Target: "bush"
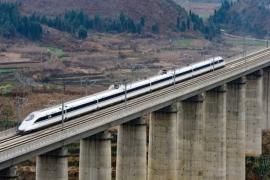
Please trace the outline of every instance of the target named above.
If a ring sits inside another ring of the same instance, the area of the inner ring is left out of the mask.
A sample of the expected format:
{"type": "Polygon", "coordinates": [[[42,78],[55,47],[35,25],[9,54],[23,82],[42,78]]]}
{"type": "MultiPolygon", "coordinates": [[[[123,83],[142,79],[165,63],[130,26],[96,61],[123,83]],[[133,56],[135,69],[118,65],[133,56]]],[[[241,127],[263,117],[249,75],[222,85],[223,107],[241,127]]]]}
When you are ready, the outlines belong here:
{"type": "Polygon", "coordinates": [[[30,17],[22,16],[19,11],[17,5],[18,4],[10,3],[0,2],[0,36],[7,37],[5,38],[10,38],[16,35],[16,34],[20,34],[26,37],[27,38],[34,40],[40,40],[42,37],[42,33],[43,33],[41,25],[30,17]]]}
{"type": "Polygon", "coordinates": [[[152,29],[151,27],[153,33],[158,34],[159,32],[159,27],[158,23],[154,23],[156,24],[152,25],[152,29]]]}
{"type": "Polygon", "coordinates": [[[81,39],[86,39],[88,35],[87,30],[85,28],[81,27],[80,27],[78,31],[78,38],[81,39]]]}

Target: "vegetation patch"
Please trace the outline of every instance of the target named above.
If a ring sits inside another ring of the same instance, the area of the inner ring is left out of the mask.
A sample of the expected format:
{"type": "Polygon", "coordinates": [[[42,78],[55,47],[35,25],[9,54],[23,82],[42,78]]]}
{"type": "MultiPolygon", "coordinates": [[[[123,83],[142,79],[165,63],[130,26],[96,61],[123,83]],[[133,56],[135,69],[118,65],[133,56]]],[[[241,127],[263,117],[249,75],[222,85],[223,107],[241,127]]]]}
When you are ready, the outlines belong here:
{"type": "Polygon", "coordinates": [[[43,33],[42,28],[40,24],[29,17],[21,15],[19,10],[17,4],[2,2],[0,2],[0,36],[8,38],[12,38],[16,35],[21,35],[29,39],[33,40],[37,40],[41,39],[43,33]]]}
{"type": "Polygon", "coordinates": [[[16,70],[15,69],[5,68],[0,68],[0,74],[12,73],[16,70]]]}
{"type": "Polygon", "coordinates": [[[72,10],[65,13],[64,16],[57,16],[53,18],[49,18],[46,16],[41,17],[34,14],[31,18],[40,23],[59,30],[71,33],[80,39],[85,39],[88,35],[88,30],[91,30],[99,32],[107,32],[120,33],[124,32],[133,33],[141,33],[144,27],[145,23],[145,17],[141,17],[137,23],[131,18],[123,13],[120,14],[119,17],[114,19],[110,18],[104,18],[96,14],[95,16],[91,17],[86,14],[82,11],[76,11],[72,10]]]}
{"type": "Polygon", "coordinates": [[[4,95],[10,93],[14,87],[12,84],[2,84],[4,85],[0,85],[0,94],[4,95]]]}
{"type": "Polygon", "coordinates": [[[232,2],[228,0],[223,0],[220,8],[215,11],[214,15],[209,18],[216,26],[220,27],[230,33],[239,34],[252,34],[258,37],[262,38],[268,36],[269,32],[269,25],[270,27],[269,21],[267,21],[270,17],[269,2],[265,0],[242,1],[232,2]]]}
{"type": "Polygon", "coordinates": [[[16,124],[16,122],[11,120],[1,120],[0,123],[0,128],[2,128],[6,129],[14,127],[16,124]]]}
{"type": "Polygon", "coordinates": [[[234,46],[239,46],[243,45],[248,46],[259,46],[263,47],[264,45],[266,48],[267,42],[265,40],[253,39],[247,39],[243,41],[243,39],[239,39],[238,38],[234,39],[227,39],[226,42],[228,44],[230,44],[234,46]]]}
{"type": "Polygon", "coordinates": [[[188,47],[190,47],[192,44],[194,40],[195,39],[190,38],[187,38],[183,39],[177,39],[173,41],[173,45],[179,47],[183,48],[188,47]]]}
{"type": "Polygon", "coordinates": [[[54,47],[48,47],[47,50],[50,54],[60,59],[65,58],[63,57],[67,57],[67,55],[62,49],[54,47]]]}

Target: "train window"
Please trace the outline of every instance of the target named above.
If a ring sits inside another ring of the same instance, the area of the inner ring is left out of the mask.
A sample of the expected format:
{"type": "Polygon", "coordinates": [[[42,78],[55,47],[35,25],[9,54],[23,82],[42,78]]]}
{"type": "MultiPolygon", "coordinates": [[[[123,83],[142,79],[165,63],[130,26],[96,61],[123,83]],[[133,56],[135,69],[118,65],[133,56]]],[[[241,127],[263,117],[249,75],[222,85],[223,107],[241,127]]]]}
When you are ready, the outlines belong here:
{"type": "Polygon", "coordinates": [[[118,84],[114,84],[114,89],[119,89],[120,87],[120,85],[118,84]]]}
{"type": "Polygon", "coordinates": [[[29,121],[33,119],[35,117],[33,116],[35,115],[32,114],[28,115],[25,119],[25,121],[29,121]]]}
{"type": "Polygon", "coordinates": [[[162,75],[167,74],[167,70],[165,69],[161,69],[163,70],[160,70],[159,74],[162,75]]]}

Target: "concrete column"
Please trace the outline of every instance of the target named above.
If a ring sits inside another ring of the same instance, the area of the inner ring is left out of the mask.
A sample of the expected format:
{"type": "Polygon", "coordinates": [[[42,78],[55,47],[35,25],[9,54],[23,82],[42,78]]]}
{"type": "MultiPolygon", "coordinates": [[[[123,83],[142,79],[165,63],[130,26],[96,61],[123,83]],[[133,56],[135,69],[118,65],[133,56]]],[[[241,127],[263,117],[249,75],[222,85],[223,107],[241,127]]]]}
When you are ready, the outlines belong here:
{"type": "Polygon", "coordinates": [[[204,165],[205,169],[204,174],[204,179],[207,180],[225,180],[226,178],[226,86],[222,86],[206,92],[205,95],[205,132],[204,151],[205,161],[204,165]]]}
{"type": "Polygon", "coordinates": [[[263,130],[265,130],[270,129],[270,69],[269,67],[265,69],[264,68],[263,77],[263,102],[264,116],[262,126],[263,130]]]}
{"type": "Polygon", "coordinates": [[[177,180],[176,165],[177,156],[176,149],[177,135],[176,131],[177,111],[177,105],[175,104],[171,106],[152,113],[151,114],[149,125],[150,126],[149,135],[149,139],[148,162],[148,180],[177,180]]]}
{"type": "Polygon", "coordinates": [[[248,76],[247,77],[246,100],[246,155],[249,156],[258,156],[261,154],[262,150],[262,127],[263,109],[263,86],[262,71],[258,71],[248,76]]]}
{"type": "Polygon", "coordinates": [[[111,161],[111,134],[107,132],[105,132],[90,137],[85,139],[81,140],[80,145],[80,152],[79,173],[79,180],[111,180],[112,176],[111,161]]]}
{"type": "Polygon", "coordinates": [[[16,180],[17,178],[16,169],[13,165],[12,167],[4,169],[0,171],[0,179],[3,180],[16,180]]]}
{"type": "Polygon", "coordinates": [[[127,123],[119,126],[118,130],[117,145],[117,149],[116,172],[116,180],[146,180],[147,174],[147,159],[146,152],[147,154],[146,135],[146,125],[145,121],[141,118],[134,120],[127,123]]]}
{"type": "Polygon", "coordinates": [[[227,129],[226,136],[226,176],[227,180],[245,180],[245,107],[246,87],[246,83],[245,78],[242,78],[227,84],[227,112],[226,131],[227,129]]]}
{"type": "Polygon", "coordinates": [[[198,180],[203,179],[205,162],[204,157],[204,132],[205,127],[204,108],[205,104],[203,95],[200,95],[183,101],[179,103],[178,119],[177,128],[178,137],[177,146],[177,165],[178,179],[185,180],[191,180],[195,179],[198,180]]]}
{"type": "Polygon", "coordinates": [[[67,153],[67,149],[63,148],[61,148],[48,153],[43,155],[37,156],[36,163],[36,180],[47,180],[51,179],[58,180],[68,180],[68,164],[67,153]]]}

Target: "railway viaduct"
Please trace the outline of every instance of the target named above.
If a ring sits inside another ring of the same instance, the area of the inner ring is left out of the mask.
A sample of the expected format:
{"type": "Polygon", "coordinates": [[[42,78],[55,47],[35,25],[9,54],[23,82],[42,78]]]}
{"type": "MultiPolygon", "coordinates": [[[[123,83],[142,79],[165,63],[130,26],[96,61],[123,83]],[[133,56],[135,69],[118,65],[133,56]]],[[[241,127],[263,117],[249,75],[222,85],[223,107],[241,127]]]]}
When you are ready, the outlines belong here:
{"type": "Polygon", "coordinates": [[[244,57],[228,61],[225,67],[191,79],[115,105],[78,118],[73,120],[22,136],[18,135],[11,131],[7,131],[1,134],[0,143],[0,163],[1,179],[11,179],[14,165],[30,158],[36,157],[36,180],[67,180],[68,173],[67,153],[64,146],[73,142],[80,140],[79,180],[111,180],[111,136],[107,129],[118,126],[116,180],[179,180],[214,179],[245,180],[245,156],[259,156],[262,151],[261,145],[262,130],[270,128],[270,67],[270,49],[265,49],[244,57]],[[147,132],[147,123],[150,128],[147,132]],[[143,118],[146,114],[148,118],[143,118]]]}

